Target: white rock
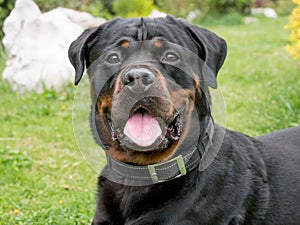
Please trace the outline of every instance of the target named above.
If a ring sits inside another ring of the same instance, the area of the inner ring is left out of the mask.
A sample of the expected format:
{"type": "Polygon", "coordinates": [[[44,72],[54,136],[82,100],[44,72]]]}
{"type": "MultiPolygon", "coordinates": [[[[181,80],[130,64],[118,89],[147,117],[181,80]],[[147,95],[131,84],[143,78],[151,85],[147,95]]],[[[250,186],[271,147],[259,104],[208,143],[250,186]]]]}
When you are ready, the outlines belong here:
{"type": "Polygon", "coordinates": [[[165,13],[161,12],[157,10],[153,10],[148,17],[152,18],[161,17],[165,17],[168,15],[165,13]]]}
{"type": "Polygon", "coordinates": [[[264,13],[264,15],[268,18],[274,18],[272,19],[278,18],[278,16],[275,10],[271,8],[265,8],[264,13]]]}
{"type": "Polygon", "coordinates": [[[60,8],[52,10],[43,14],[39,11],[37,5],[33,6],[33,1],[29,0],[17,0],[15,8],[6,20],[4,24],[5,37],[3,43],[8,53],[8,59],[6,63],[6,67],[3,72],[3,78],[9,82],[14,90],[22,94],[27,91],[35,91],[39,93],[43,92],[44,88],[52,88],[59,89],[69,82],[73,82],[74,78],[74,70],[68,59],[68,50],[69,46],[82,32],[87,24],[92,24],[99,25],[103,20],[89,16],[86,13],[74,12],[60,8]],[[34,16],[30,13],[35,10],[34,16]],[[77,17],[75,21],[74,16],[77,17]]]}
{"type": "Polygon", "coordinates": [[[57,8],[53,10],[57,10],[60,11],[64,14],[73,22],[80,25],[85,28],[96,26],[98,26],[106,22],[106,20],[102,18],[96,18],[94,17],[90,14],[86,12],[81,12],[71,9],[64,8],[60,7],[57,8]]]}
{"type": "Polygon", "coordinates": [[[2,41],[6,49],[6,50],[10,51],[17,39],[21,38],[19,37],[20,33],[22,29],[26,22],[34,19],[41,15],[41,12],[36,4],[31,0],[17,0],[14,8],[11,12],[9,16],[4,22],[3,26],[3,30],[5,34],[5,35],[2,41]]]}
{"type": "Polygon", "coordinates": [[[190,11],[187,16],[186,19],[190,22],[191,22],[196,19],[196,18],[200,16],[200,14],[199,10],[193,10],[195,11],[190,11]]]}
{"type": "Polygon", "coordinates": [[[271,8],[252,8],[251,10],[251,14],[258,15],[256,14],[261,14],[268,18],[272,18],[274,19],[278,18],[278,16],[275,10],[271,8]]]}

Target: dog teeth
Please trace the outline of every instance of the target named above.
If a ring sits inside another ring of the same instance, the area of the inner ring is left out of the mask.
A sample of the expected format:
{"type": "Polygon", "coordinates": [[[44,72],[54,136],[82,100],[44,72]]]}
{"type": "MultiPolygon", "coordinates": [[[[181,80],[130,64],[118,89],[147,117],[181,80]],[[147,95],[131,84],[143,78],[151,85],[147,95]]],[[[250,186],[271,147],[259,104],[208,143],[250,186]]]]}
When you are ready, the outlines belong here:
{"type": "Polygon", "coordinates": [[[166,128],[167,132],[166,135],[166,137],[170,139],[177,140],[180,138],[181,132],[180,127],[176,125],[178,125],[177,123],[174,125],[172,125],[166,128]]]}
{"type": "Polygon", "coordinates": [[[171,135],[172,139],[174,140],[178,140],[179,138],[179,136],[178,135],[174,135],[174,137],[172,133],[171,135]]]}
{"type": "Polygon", "coordinates": [[[111,132],[112,140],[115,141],[120,140],[124,138],[124,134],[122,132],[120,128],[116,128],[118,129],[113,129],[111,132]]]}
{"type": "Polygon", "coordinates": [[[117,140],[117,136],[113,130],[112,132],[112,141],[116,141],[117,140]]]}

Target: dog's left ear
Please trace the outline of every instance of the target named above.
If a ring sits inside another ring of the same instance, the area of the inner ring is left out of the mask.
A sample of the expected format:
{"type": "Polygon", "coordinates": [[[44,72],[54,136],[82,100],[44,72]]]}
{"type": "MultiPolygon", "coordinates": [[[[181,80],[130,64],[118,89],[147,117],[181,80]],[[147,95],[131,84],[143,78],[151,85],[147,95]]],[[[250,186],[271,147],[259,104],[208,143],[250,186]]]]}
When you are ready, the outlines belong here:
{"type": "Polygon", "coordinates": [[[183,20],[178,20],[183,23],[187,31],[194,41],[197,46],[199,50],[199,57],[204,60],[202,71],[204,80],[207,84],[209,86],[213,88],[217,88],[217,82],[216,78],[218,72],[222,66],[225,60],[227,52],[227,46],[225,40],[219,37],[214,33],[210,31],[203,28],[198,27],[187,22],[183,20]]]}
{"type": "Polygon", "coordinates": [[[88,49],[88,45],[91,41],[95,39],[96,36],[99,29],[99,27],[93,27],[88,29],[87,29],[74,41],[72,43],[69,48],[68,55],[69,55],[69,59],[71,63],[75,69],[75,85],[77,85],[80,81],[82,77],[85,68],[85,64],[89,64],[86,62],[87,58],[88,49]]]}

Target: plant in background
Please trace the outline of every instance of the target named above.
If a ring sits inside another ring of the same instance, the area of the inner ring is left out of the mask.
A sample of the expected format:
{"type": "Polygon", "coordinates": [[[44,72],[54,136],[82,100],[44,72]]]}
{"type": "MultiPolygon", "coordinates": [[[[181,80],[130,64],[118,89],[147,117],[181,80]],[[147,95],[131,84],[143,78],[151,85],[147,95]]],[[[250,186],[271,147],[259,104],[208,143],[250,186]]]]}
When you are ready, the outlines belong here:
{"type": "Polygon", "coordinates": [[[154,0],[155,4],[163,11],[170,13],[177,17],[186,17],[190,11],[199,11],[203,14],[220,14],[237,13],[241,13],[241,14],[249,12],[251,7],[254,0],[200,0],[202,1],[196,0],[173,0],[175,1],[167,0],[154,0]]]}
{"type": "Polygon", "coordinates": [[[194,0],[154,0],[155,4],[159,7],[160,10],[169,13],[167,14],[171,14],[176,17],[181,17],[185,18],[188,14],[191,11],[200,9],[204,8],[202,6],[206,5],[206,0],[202,1],[194,0]]]}
{"type": "Polygon", "coordinates": [[[35,2],[39,7],[42,12],[46,12],[58,7],[70,8],[75,10],[88,12],[94,16],[99,17],[103,17],[107,19],[110,19],[111,17],[110,13],[107,11],[102,2],[103,1],[83,0],[46,0],[48,1],[42,0],[34,0],[35,2]]]}
{"type": "Polygon", "coordinates": [[[123,17],[134,17],[147,16],[151,13],[153,9],[155,9],[154,5],[153,0],[143,0],[145,1],[137,0],[116,0],[118,1],[114,1],[112,6],[114,11],[116,15],[123,17]]]}
{"type": "Polygon", "coordinates": [[[211,12],[220,13],[222,14],[234,12],[243,13],[249,12],[252,4],[253,2],[253,0],[237,0],[239,1],[233,0],[207,0],[208,5],[210,13],[211,12]]]}
{"type": "Polygon", "coordinates": [[[296,5],[291,14],[289,18],[289,22],[285,27],[286,29],[290,29],[291,30],[290,39],[291,44],[287,45],[286,47],[287,51],[291,54],[292,57],[296,59],[300,59],[300,0],[293,0],[293,1],[296,5]]]}
{"type": "Polygon", "coordinates": [[[2,30],[3,26],[3,23],[5,19],[9,14],[12,9],[13,9],[15,2],[15,0],[0,0],[0,49],[2,48],[1,44],[3,43],[1,41],[4,35],[2,30]]]}

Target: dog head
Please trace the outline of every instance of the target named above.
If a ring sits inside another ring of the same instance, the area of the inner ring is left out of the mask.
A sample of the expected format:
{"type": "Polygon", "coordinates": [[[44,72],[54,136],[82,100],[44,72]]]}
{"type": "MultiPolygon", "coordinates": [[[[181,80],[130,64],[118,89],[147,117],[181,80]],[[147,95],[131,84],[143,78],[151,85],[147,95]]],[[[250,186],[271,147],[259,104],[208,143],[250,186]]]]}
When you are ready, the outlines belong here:
{"type": "Polygon", "coordinates": [[[76,86],[80,81],[86,66],[90,80],[92,105],[91,110],[91,125],[96,141],[114,158],[120,161],[141,165],[146,165],[165,161],[179,151],[179,147],[197,141],[201,133],[200,124],[205,124],[205,118],[210,115],[210,103],[208,87],[217,88],[216,76],[226,57],[226,42],[210,31],[190,24],[182,20],[177,20],[172,17],[168,16],[164,18],[115,19],[97,27],[85,30],[71,45],[69,51],[69,58],[76,71],[75,80],[76,86]]]}

